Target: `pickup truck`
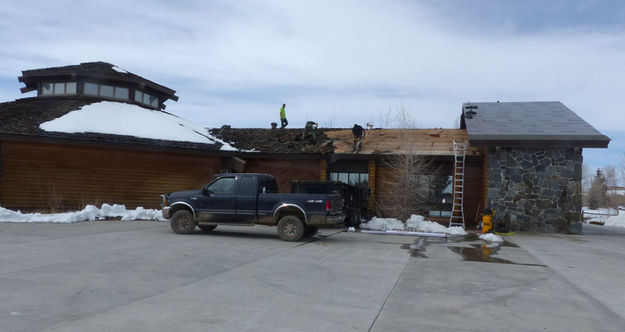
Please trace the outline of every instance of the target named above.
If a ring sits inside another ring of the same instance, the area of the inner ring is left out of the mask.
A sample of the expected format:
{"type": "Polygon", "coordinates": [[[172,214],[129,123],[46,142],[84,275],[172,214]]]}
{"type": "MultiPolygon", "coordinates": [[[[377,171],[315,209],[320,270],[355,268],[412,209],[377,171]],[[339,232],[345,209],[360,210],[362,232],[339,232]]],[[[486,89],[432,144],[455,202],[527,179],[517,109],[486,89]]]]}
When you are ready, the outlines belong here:
{"type": "Polygon", "coordinates": [[[219,225],[264,225],[277,226],[279,237],[285,241],[299,241],[302,237],[314,235],[320,226],[340,225],[345,219],[341,196],[337,194],[279,194],[276,179],[269,174],[245,173],[227,173],[216,175],[214,180],[200,190],[174,192],[163,195],[162,212],[164,218],[169,219],[172,230],[179,234],[189,234],[194,232],[196,226],[207,232],[211,231],[219,225]]]}

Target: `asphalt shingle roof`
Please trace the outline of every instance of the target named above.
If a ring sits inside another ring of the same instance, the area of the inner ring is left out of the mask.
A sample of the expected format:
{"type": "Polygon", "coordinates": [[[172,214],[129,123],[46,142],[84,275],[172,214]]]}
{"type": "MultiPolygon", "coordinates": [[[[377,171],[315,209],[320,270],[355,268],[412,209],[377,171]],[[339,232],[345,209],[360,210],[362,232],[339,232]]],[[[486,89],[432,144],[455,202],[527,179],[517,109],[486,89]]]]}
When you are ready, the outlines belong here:
{"type": "Polygon", "coordinates": [[[567,142],[577,146],[588,147],[607,147],[610,139],[602,134],[560,102],[489,102],[467,103],[463,104],[463,122],[468,134],[469,142],[510,141],[567,142]],[[472,109],[467,107],[477,107],[472,109]]]}

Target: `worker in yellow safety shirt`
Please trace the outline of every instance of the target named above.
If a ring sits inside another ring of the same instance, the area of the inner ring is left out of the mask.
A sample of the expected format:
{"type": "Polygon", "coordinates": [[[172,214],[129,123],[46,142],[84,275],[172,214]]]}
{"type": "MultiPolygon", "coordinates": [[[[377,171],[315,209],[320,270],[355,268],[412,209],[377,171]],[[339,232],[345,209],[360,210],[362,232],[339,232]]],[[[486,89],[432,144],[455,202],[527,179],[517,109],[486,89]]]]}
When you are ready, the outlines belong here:
{"type": "Polygon", "coordinates": [[[288,122],[286,118],[285,108],[286,106],[287,105],[283,104],[280,110],[281,128],[281,129],[285,128],[288,124],[288,122]]]}

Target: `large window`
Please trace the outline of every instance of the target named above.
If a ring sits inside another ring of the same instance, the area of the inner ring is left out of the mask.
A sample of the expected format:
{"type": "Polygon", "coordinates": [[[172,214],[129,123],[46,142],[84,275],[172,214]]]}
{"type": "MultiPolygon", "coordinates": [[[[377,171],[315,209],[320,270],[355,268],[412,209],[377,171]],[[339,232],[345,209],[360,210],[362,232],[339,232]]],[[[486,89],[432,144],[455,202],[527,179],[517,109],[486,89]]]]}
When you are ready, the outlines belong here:
{"type": "Polygon", "coordinates": [[[453,199],[452,176],[450,175],[428,175],[424,176],[424,179],[428,187],[428,196],[429,216],[434,217],[450,217],[452,208],[453,199]]]}
{"type": "Polygon", "coordinates": [[[157,108],[158,106],[158,98],[149,94],[139,91],[135,91],[135,101],[152,107],[157,108]]]}
{"type": "Polygon", "coordinates": [[[329,173],[329,181],[338,181],[352,185],[367,188],[368,186],[368,173],[355,173],[338,172],[334,173],[329,173]]]}
{"type": "Polygon", "coordinates": [[[113,86],[109,85],[86,82],[84,86],[84,94],[87,95],[100,96],[110,98],[128,100],[129,98],[129,89],[124,87],[113,86]]]}
{"type": "Polygon", "coordinates": [[[56,82],[54,83],[43,83],[41,89],[41,95],[76,95],[76,82],[56,82]]]}

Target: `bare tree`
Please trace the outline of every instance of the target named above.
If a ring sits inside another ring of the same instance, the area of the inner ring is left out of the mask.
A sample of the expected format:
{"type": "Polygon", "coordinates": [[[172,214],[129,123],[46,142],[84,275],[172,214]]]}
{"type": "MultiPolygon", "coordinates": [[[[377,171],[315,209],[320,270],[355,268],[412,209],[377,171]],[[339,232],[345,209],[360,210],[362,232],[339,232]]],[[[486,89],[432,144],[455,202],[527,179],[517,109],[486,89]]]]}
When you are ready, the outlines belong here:
{"type": "Polygon", "coordinates": [[[392,119],[396,127],[402,129],[399,134],[399,148],[394,155],[388,157],[384,160],[382,169],[379,176],[378,198],[376,205],[379,215],[387,217],[393,217],[404,220],[408,219],[411,214],[427,212],[429,208],[428,204],[430,193],[430,186],[438,187],[442,186],[431,179],[436,170],[433,166],[432,158],[419,155],[419,151],[411,145],[410,130],[417,127],[416,123],[405,107],[401,107],[396,110],[386,114],[386,119],[392,119]]]}
{"type": "Polygon", "coordinates": [[[605,179],[607,187],[614,187],[618,185],[618,181],[616,173],[616,169],[613,165],[608,165],[603,167],[603,175],[605,179]]]}

